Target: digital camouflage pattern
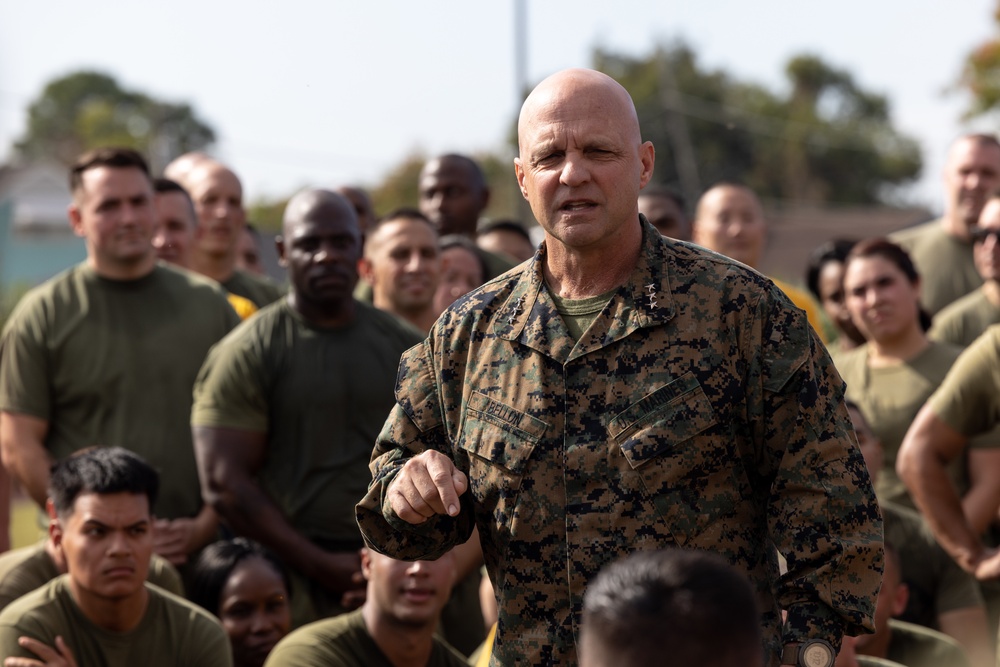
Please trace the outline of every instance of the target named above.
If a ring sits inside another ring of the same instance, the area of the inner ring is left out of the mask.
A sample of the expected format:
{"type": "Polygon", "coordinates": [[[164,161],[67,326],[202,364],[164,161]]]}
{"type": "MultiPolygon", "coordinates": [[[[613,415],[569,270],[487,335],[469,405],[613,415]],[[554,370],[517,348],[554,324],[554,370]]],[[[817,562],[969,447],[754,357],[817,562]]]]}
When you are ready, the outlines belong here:
{"type": "Polygon", "coordinates": [[[470,535],[475,520],[501,611],[492,664],[574,664],[585,586],[602,566],[633,551],[675,545],[718,552],[747,574],[757,591],[769,665],[777,665],[780,644],[818,636],[838,647],[842,635],[869,632],[882,569],[881,518],[843,401],[844,385],[804,316],[767,278],[723,256],[661,236],[645,223],[642,254],[633,273],[577,344],[568,334],[541,276],[544,247],[532,261],[490,282],[459,301],[439,319],[426,341],[403,354],[397,384],[397,402],[379,437],[371,465],[374,481],[356,511],[366,542],[377,551],[403,559],[435,558],[470,535]],[[416,527],[398,519],[385,501],[386,489],[407,458],[428,448],[446,453],[471,480],[458,517],[438,516],[416,527]],[[775,546],[788,558],[788,574],[779,580],[775,546]],[[789,613],[782,633],[779,608],[789,613]]]}

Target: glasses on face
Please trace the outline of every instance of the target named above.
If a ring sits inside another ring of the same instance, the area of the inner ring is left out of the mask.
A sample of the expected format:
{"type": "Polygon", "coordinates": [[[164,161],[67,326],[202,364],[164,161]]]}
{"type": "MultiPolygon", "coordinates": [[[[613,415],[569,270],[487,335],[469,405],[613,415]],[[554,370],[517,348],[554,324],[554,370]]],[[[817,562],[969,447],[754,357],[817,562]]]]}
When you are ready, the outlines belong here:
{"type": "Polygon", "coordinates": [[[1000,229],[992,229],[976,227],[971,230],[971,237],[974,242],[979,243],[985,242],[991,236],[995,244],[1000,242],[1000,229]]]}

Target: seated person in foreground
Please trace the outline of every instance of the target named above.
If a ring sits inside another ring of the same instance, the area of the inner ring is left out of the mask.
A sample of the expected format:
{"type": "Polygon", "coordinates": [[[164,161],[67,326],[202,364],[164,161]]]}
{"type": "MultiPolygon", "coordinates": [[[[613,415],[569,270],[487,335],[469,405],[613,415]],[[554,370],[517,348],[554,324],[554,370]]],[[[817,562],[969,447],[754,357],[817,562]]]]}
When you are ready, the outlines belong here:
{"type": "Polygon", "coordinates": [[[901,579],[899,555],[891,542],[886,541],[884,546],[885,552],[885,566],[882,586],[878,595],[875,616],[875,633],[858,637],[854,642],[855,649],[860,654],[891,660],[910,667],[969,667],[970,663],[962,648],[956,641],[944,634],[921,626],[893,619],[905,609],[909,591],[901,579]]]}
{"type": "Polygon", "coordinates": [[[290,581],[287,571],[275,555],[256,542],[244,537],[217,541],[204,549],[196,561],[190,576],[190,600],[220,619],[231,643],[234,667],[261,667],[272,649],[291,630],[291,614],[289,602],[290,581]]]}
{"type": "Polygon", "coordinates": [[[764,667],[758,608],[754,592],[745,577],[716,554],[674,548],[656,551],[637,552],[604,568],[589,586],[584,599],[580,655],[580,667],[642,667],[647,665],[717,667],[764,667]]]}
{"type": "Polygon", "coordinates": [[[137,455],[119,447],[85,450],[53,465],[49,493],[57,517],[50,522],[50,537],[65,559],[68,573],[10,604],[0,615],[0,655],[6,658],[4,665],[63,664],[83,667],[124,665],[206,667],[226,667],[232,665],[228,639],[220,624],[202,609],[145,581],[153,548],[153,508],[159,485],[157,473],[137,455]]]}
{"type": "Polygon", "coordinates": [[[293,632],[280,642],[270,654],[264,667],[398,667],[413,665],[432,667],[467,667],[464,657],[434,635],[442,609],[449,598],[455,577],[454,554],[450,551],[436,561],[399,561],[365,549],[362,556],[362,570],[368,584],[365,605],[353,612],[307,625],[293,632]]]}
{"type": "MultiPolygon", "coordinates": [[[[15,600],[47,583],[61,574],[66,574],[66,563],[61,551],[50,536],[36,544],[3,553],[0,557],[0,611],[15,600]]],[[[178,596],[184,596],[183,584],[178,570],[163,557],[152,554],[147,581],[178,596]]],[[[49,516],[55,519],[50,500],[49,507],[49,516]]]]}

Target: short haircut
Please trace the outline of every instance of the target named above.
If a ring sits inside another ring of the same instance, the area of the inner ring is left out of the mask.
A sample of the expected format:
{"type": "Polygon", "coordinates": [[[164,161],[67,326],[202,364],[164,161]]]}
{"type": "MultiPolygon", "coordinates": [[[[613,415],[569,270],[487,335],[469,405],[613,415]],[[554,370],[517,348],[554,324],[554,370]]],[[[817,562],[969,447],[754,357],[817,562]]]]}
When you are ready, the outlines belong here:
{"type": "Polygon", "coordinates": [[[606,655],[614,656],[616,667],[664,664],[664,654],[670,654],[670,664],[706,667],[744,667],[763,664],[763,647],[758,609],[753,590],[746,578],[716,554],[692,550],[666,549],[659,551],[637,552],[603,569],[589,587],[584,598],[583,633],[600,645],[606,655]]]}
{"type": "Polygon", "coordinates": [[[819,291],[819,277],[824,266],[831,262],[846,263],[846,259],[851,249],[856,245],[857,241],[849,239],[832,239],[815,248],[810,254],[806,272],[806,283],[809,290],[817,299],[821,298],[819,291]]]}
{"type": "Polygon", "coordinates": [[[486,222],[478,229],[477,236],[482,236],[493,232],[502,231],[508,231],[516,234],[522,237],[530,243],[534,245],[530,235],[526,228],[520,223],[514,220],[504,219],[486,222]]]}
{"type": "Polygon", "coordinates": [[[178,192],[183,194],[190,199],[190,196],[186,189],[178,182],[167,178],[155,178],[153,181],[153,186],[154,192],[159,194],[171,192],[178,192]]]}
{"type": "Polygon", "coordinates": [[[285,586],[288,598],[292,590],[288,573],[281,561],[270,551],[257,542],[244,537],[238,537],[230,540],[222,540],[212,543],[203,550],[194,564],[190,574],[190,586],[187,592],[190,600],[216,616],[219,615],[222,592],[232,573],[241,562],[251,558],[259,558],[268,563],[281,578],[285,586]]]}
{"type": "Polygon", "coordinates": [[[462,248],[473,254],[476,258],[481,271],[480,276],[484,282],[489,274],[488,269],[484,255],[484,251],[477,246],[474,241],[463,235],[457,234],[448,234],[440,238],[438,243],[440,252],[453,248],[462,248]]]}
{"type": "Polygon", "coordinates": [[[146,496],[152,514],[159,488],[159,475],[142,457],[121,447],[95,447],[75,453],[53,464],[48,492],[58,516],[65,516],[72,513],[76,498],[84,494],[104,494],[129,493],[146,496]]]}
{"type": "Polygon", "coordinates": [[[132,149],[119,147],[105,147],[89,151],[79,156],[70,169],[69,184],[71,193],[75,193],[82,188],[82,174],[87,170],[100,167],[125,168],[134,168],[138,169],[149,178],[150,172],[147,162],[140,153],[132,149]]]}
{"type": "Polygon", "coordinates": [[[194,225],[198,225],[198,217],[193,200],[184,186],[173,180],[165,178],[155,178],[153,182],[154,193],[158,194],[177,193],[181,194],[187,203],[191,218],[190,222],[194,225]]]}
{"type": "Polygon", "coordinates": [[[639,198],[646,197],[658,197],[671,200],[677,205],[681,212],[686,214],[686,201],[682,194],[674,188],[660,184],[649,184],[639,192],[639,198]]]}
{"type": "Polygon", "coordinates": [[[997,139],[996,135],[988,133],[972,133],[961,136],[957,141],[969,141],[984,146],[988,146],[1000,149],[1000,140],[997,139]]]}
{"type": "Polygon", "coordinates": [[[437,157],[431,160],[442,163],[446,162],[454,164],[457,163],[463,167],[471,177],[471,184],[476,188],[480,190],[485,190],[488,186],[487,180],[483,171],[479,164],[471,158],[465,155],[454,153],[448,153],[437,157]]]}
{"type": "Polygon", "coordinates": [[[422,222],[429,226],[437,236],[437,229],[430,219],[417,209],[412,207],[400,207],[393,210],[387,214],[377,219],[373,225],[366,230],[366,236],[371,237],[375,231],[385,224],[399,220],[418,221],[422,222]]]}

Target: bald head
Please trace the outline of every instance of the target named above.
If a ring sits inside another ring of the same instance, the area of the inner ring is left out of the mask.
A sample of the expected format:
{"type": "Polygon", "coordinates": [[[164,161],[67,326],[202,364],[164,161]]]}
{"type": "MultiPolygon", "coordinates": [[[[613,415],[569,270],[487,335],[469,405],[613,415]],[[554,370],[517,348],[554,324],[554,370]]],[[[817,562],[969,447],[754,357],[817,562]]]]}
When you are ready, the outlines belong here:
{"type": "Polygon", "coordinates": [[[290,304],[309,321],[330,325],[340,323],[353,312],[352,293],[357,281],[357,264],[361,250],[361,236],[354,207],[346,198],[332,191],[319,189],[308,189],[293,196],[286,207],[283,218],[283,235],[276,241],[280,262],[286,267],[292,288],[290,304]]]}
{"type": "Polygon", "coordinates": [[[283,236],[291,237],[294,227],[307,221],[316,220],[343,220],[345,227],[353,228],[360,239],[360,234],[358,217],[354,207],[348,199],[337,192],[316,188],[310,188],[296,194],[289,201],[285,209],[283,217],[283,236]]]}
{"type": "Polygon", "coordinates": [[[215,162],[206,153],[195,151],[183,154],[168,164],[164,171],[164,177],[168,179],[182,183],[188,174],[198,165],[207,162],[215,162]]]}
{"type": "Polygon", "coordinates": [[[723,183],[712,187],[701,196],[696,208],[696,214],[692,230],[692,239],[695,243],[736,260],[753,268],[758,267],[764,251],[767,231],[762,205],[755,193],[744,185],[723,183]]]}
{"type": "Polygon", "coordinates": [[[525,149],[524,138],[529,135],[529,130],[542,119],[555,115],[570,119],[578,114],[605,118],[619,126],[629,139],[637,145],[642,142],[637,114],[632,99],[627,90],[611,77],[598,71],[586,69],[568,69],[552,75],[541,82],[528,96],[522,106],[518,121],[519,149],[523,156],[525,149]]]}
{"type": "Polygon", "coordinates": [[[419,205],[421,213],[432,221],[440,235],[457,234],[471,238],[475,238],[478,220],[488,205],[490,192],[483,173],[478,164],[467,156],[456,154],[447,154],[428,161],[421,171],[419,178],[419,205]]]}
{"type": "Polygon", "coordinates": [[[352,205],[357,215],[360,229],[363,236],[366,232],[367,228],[375,222],[375,217],[374,210],[369,194],[363,189],[356,186],[343,186],[336,189],[336,192],[346,198],[352,205]]]}
{"type": "Polygon", "coordinates": [[[245,212],[242,202],[243,197],[242,186],[236,174],[224,165],[208,158],[195,160],[189,171],[181,175],[178,181],[188,191],[194,204],[198,222],[198,227],[195,240],[194,269],[215,277],[211,270],[205,271],[212,264],[221,268],[220,273],[231,272],[235,266],[237,251],[245,223],[245,212]]]}
{"type": "Polygon", "coordinates": [[[529,202],[536,219],[546,232],[549,252],[547,262],[559,263],[564,250],[569,255],[587,254],[614,279],[629,268],[629,252],[638,252],[642,236],[637,203],[639,190],[648,183],[653,173],[654,151],[651,142],[642,142],[635,108],[627,91],[607,75],[592,70],[570,69],[553,75],[541,82],[527,98],[521,110],[518,123],[519,157],[515,159],[515,171],[522,194],[529,202]]]}

